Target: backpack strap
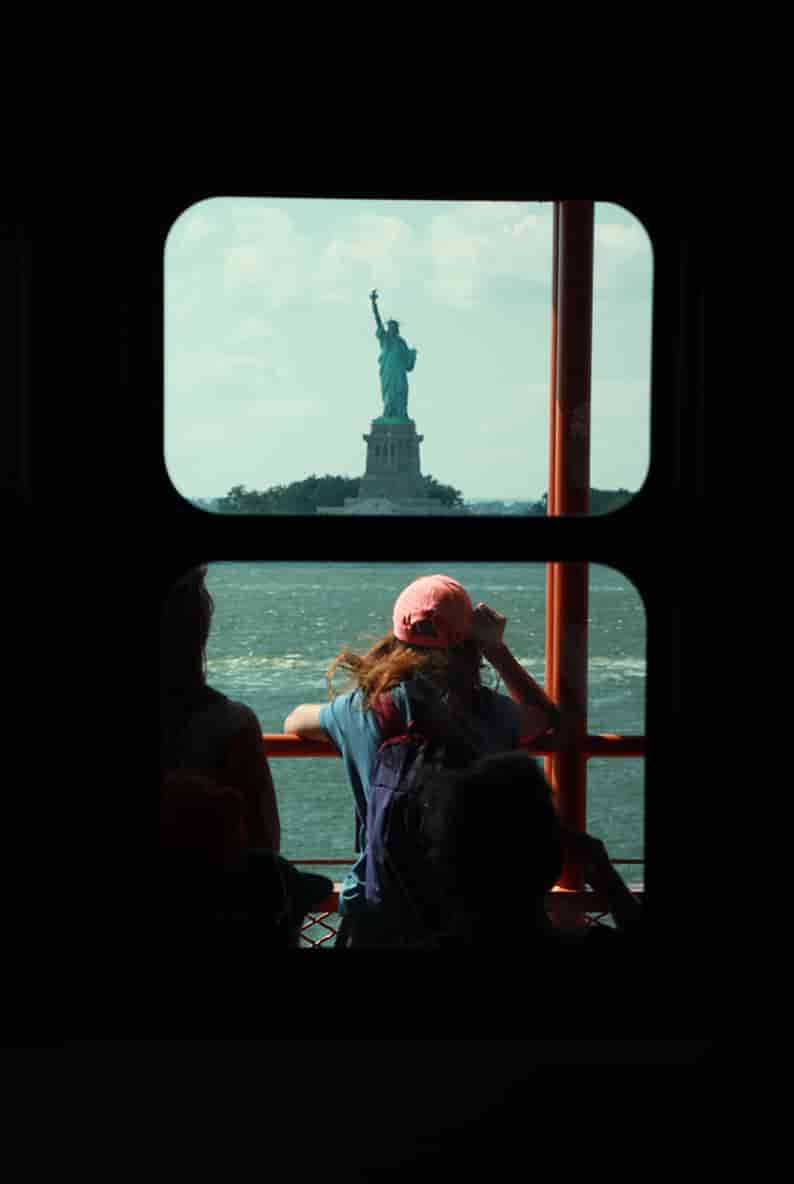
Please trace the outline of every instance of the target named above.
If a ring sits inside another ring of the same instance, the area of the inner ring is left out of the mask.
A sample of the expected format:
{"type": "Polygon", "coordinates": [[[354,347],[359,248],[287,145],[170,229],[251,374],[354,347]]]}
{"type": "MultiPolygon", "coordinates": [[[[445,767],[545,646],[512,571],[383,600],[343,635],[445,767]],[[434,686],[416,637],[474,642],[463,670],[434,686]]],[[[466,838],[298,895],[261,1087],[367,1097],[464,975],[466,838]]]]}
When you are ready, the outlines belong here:
{"type": "MultiPolygon", "coordinates": [[[[377,696],[372,702],[370,708],[375,714],[381,733],[381,745],[389,738],[400,735],[406,731],[406,725],[390,691],[377,696]]],[[[361,851],[366,818],[360,816],[358,803],[355,803],[354,812],[355,833],[354,838],[354,850],[361,851]]]]}
{"type": "Polygon", "coordinates": [[[406,731],[406,724],[390,690],[377,697],[372,706],[381,731],[381,742],[406,731]]]}

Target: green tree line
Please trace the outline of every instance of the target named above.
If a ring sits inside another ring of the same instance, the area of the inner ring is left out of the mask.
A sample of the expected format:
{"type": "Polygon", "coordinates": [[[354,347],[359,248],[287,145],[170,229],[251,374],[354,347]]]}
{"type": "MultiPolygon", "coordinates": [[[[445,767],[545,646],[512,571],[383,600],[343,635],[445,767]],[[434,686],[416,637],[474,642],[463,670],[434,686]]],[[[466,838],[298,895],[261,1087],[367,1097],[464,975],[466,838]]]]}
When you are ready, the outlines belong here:
{"type": "MultiPolygon", "coordinates": [[[[216,499],[214,508],[219,512],[230,514],[286,514],[307,515],[316,514],[318,506],[342,506],[347,498],[358,497],[360,479],[333,475],[318,476],[313,474],[304,480],[284,485],[273,486],[263,491],[251,490],[242,485],[233,486],[224,497],[216,499]]],[[[439,499],[446,506],[463,506],[463,497],[461,491],[451,486],[440,483],[432,475],[422,477],[425,495],[439,499]]]]}
{"type": "MultiPolygon", "coordinates": [[[[589,492],[590,498],[590,513],[596,515],[610,512],[627,503],[634,495],[631,491],[621,488],[617,490],[600,490],[591,487],[589,492]]],[[[540,504],[542,514],[547,513],[548,493],[544,492],[540,504]]]]}

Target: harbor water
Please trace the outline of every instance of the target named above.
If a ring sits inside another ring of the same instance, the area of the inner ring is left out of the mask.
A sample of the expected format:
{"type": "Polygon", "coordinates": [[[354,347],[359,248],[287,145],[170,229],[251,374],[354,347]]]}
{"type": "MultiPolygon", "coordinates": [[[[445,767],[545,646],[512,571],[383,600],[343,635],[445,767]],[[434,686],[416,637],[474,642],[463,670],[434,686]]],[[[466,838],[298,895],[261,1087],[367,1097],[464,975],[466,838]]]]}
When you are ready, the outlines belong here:
{"type": "MultiPolygon", "coordinates": [[[[362,651],[389,630],[392,604],[399,590],[417,576],[442,571],[463,583],[474,602],[484,601],[508,617],[505,639],[515,656],[542,685],[545,665],[545,564],[509,564],[445,563],[441,560],[431,565],[340,563],[223,562],[210,564],[206,582],[216,604],[208,647],[208,682],[218,690],[249,705],[257,713],[263,732],[282,732],[285,716],[299,703],[328,701],[326,670],[343,645],[362,651]]],[[[611,567],[589,566],[588,731],[643,735],[645,728],[646,622],[641,597],[630,581],[611,567]]],[[[354,833],[352,797],[339,759],[280,758],[271,762],[282,825],[282,852],[288,859],[352,858],[354,833]]],[[[643,858],[643,760],[636,758],[592,758],[588,763],[588,831],[604,841],[612,858],[643,858]]],[[[628,881],[642,880],[642,866],[618,866],[628,881]]],[[[348,689],[343,675],[338,676],[335,691],[348,689]]],[[[344,868],[331,869],[332,878],[341,879],[344,868]]]]}

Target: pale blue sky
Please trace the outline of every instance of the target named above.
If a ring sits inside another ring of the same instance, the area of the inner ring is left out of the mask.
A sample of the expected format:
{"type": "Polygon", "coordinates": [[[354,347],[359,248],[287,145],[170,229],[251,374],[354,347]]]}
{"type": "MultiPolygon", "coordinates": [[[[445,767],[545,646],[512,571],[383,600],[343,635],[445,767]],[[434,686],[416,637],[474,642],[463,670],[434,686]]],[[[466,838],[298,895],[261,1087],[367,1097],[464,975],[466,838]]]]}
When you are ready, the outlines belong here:
{"type": "MultiPolygon", "coordinates": [[[[186,497],[219,497],[238,483],[257,490],[323,473],[361,476],[366,461],[363,435],[382,410],[370,290],[378,288],[381,316],[399,320],[401,334],[419,356],[409,380],[408,411],[422,436],[422,471],[462,490],[465,498],[537,499],[548,486],[549,355],[552,203],[447,202],[212,198],[191,206],[173,224],[165,248],[165,459],[173,484],[186,497]]],[[[598,488],[639,488],[648,466],[652,258],[648,236],[632,214],[615,205],[596,204],[595,226],[591,484],[598,488]]]]}

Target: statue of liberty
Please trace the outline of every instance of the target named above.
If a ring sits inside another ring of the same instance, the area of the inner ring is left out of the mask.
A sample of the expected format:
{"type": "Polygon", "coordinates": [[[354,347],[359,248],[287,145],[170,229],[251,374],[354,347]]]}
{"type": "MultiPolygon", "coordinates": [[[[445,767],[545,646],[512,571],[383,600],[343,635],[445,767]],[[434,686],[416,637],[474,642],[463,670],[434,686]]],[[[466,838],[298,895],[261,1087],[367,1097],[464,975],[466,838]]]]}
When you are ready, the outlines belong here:
{"type": "Polygon", "coordinates": [[[414,369],[417,353],[416,349],[409,349],[405,341],[399,334],[399,322],[390,319],[385,330],[377,306],[378,293],[374,289],[370,295],[377,328],[376,335],[381,348],[378,360],[383,404],[383,414],[381,419],[408,422],[407,407],[408,386],[406,374],[414,369]]]}

